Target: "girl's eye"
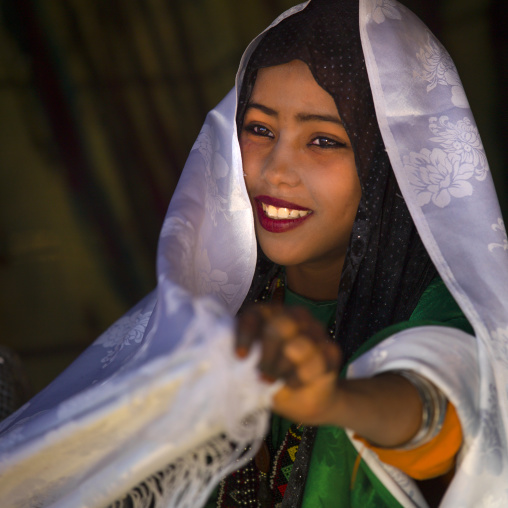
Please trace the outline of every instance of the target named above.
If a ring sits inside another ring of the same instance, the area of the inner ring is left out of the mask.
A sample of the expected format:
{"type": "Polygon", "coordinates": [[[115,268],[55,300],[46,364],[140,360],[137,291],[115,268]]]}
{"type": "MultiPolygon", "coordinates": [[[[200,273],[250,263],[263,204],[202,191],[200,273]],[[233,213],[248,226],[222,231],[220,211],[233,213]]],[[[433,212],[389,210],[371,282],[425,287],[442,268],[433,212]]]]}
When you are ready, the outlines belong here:
{"type": "Polygon", "coordinates": [[[345,143],[343,143],[331,138],[323,136],[321,136],[312,140],[310,144],[316,146],[323,148],[340,148],[346,146],[345,143]]]}
{"type": "Polygon", "coordinates": [[[246,125],[245,130],[257,136],[264,137],[274,138],[274,134],[267,128],[261,125],[257,124],[254,124],[250,125],[246,125]]]}

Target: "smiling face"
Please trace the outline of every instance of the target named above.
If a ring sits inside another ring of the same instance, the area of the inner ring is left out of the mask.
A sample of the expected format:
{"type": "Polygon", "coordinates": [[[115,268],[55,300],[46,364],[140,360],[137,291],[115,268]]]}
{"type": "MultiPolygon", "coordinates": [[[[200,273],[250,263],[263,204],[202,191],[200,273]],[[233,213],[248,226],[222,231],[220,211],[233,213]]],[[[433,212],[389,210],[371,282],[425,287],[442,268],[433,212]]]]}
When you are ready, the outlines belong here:
{"type": "Polygon", "coordinates": [[[274,262],[285,266],[289,285],[296,291],[295,284],[291,285],[290,275],[297,273],[328,275],[338,282],[361,195],[360,183],[356,171],[354,155],[350,141],[342,124],[333,98],[315,81],[307,65],[298,59],[287,64],[260,69],[244,117],[240,143],[246,184],[254,212],[257,238],[264,253],[274,262]]]}

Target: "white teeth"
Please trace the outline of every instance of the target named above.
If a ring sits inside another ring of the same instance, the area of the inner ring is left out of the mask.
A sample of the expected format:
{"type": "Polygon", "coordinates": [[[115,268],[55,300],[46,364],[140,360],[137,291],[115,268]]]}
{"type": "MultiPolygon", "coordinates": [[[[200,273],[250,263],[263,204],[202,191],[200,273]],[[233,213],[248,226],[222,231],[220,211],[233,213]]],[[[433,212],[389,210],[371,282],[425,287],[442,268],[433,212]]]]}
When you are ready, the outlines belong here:
{"type": "Polygon", "coordinates": [[[277,208],[271,205],[268,205],[265,210],[265,212],[269,217],[273,218],[277,218],[278,214],[277,212],[277,208]]]}
{"type": "Polygon", "coordinates": [[[278,208],[272,205],[267,205],[264,203],[262,203],[263,210],[268,217],[272,219],[285,219],[290,218],[294,219],[306,216],[311,212],[308,210],[298,210],[281,207],[282,208],[278,208]]]}

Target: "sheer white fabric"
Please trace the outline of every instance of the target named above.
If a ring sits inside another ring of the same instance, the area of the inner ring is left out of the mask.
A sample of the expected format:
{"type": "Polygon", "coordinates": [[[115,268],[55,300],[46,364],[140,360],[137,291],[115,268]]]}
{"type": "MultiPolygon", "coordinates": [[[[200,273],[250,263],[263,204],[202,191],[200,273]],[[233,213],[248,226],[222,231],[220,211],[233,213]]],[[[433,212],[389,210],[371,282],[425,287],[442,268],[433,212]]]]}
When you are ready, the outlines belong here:
{"type": "Polygon", "coordinates": [[[423,24],[406,8],[393,0],[360,0],[360,28],[365,57],[379,124],[399,185],[427,250],[445,283],[475,329],[476,340],[473,344],[458,331],[422,329],[403,333],[403,340],[394,337],[362,359],[362,365],[371,364],[363,373],[385,370],[395,365],[399,368],[413,368],[432,378],[456,405],[463,429],[464,442],[453,481],[442,502],[442,506],[459,507],[481,507],[508,506],[508,458],[507,454],[508,396],[508,246],[505,229],[481,140],[456,69],[448,53],[423,24]],[[432,340],[433,347],[423,346],[432,340]]]}
{"type": "MultiPolygon", "coordinates": [[[[264,433],[273,388],[258,381],[254,356],[242,362],[232,354],[233,317],[246,295],[254,272],[256,251],[252,214],[243,179],[235,122],[236,96],[234,89],[209,115],[186,163],[162,229],[158,254],[158,288],[110,328],[68,370],[18,412],[0,425],[0,497],[5,507],[83,506],[103,507],[128,493],[135,506],[147,506],[152,499],[156,506],[199,506],[220,476],[240,466],[249,453],[239,456],[264,433]],[[142,492],[129,490],[147,477],[142,492]],[[240,444],[239,452],[230,447],[231,440],[240,444]]],[[[393,368],[412,368],[431,378],[455,404],[465,433],[456,475],[442,505],[454,507],[508,506],[506,429],[508,421],[507,397],[508,375],[508,243],[482,145],[453,61],[430,33],[407,9],[393,0],[360,0],[360,31],[380,127],[398,182],[424,243],[442,277],[474,327],[477,339],[450,328],[414,329],[392,337],[352,364],[349,376],[362,376],[393,368]]],[[[415,485],[400,472],[382,465],[372,453],[365,454],[369,464],[404,506],[426,506],[415,485]]],[[[253,42],[245,53],[236,83],[241,81],[244,66],[257,41],[253,42]]],[[[283,14],[283,18],[305,7],[304,3],[283,14]]]]}
{"type": "Polygon", "coordinates": [[[5,507],[80,506],[103,507],[119,498],[140,482],[157,473],[143,485],[144,494],[133,490],[129,496],[135,506],[148,506],[153,498],[158,506],[198,506],[205,501],[211,489],[226,472],[237,468],[250,456],[266,430],[267,412],[274,387],[260,382],[255,368],[256,354],[242,362],[233,355],[233,316],[245,298],[254,272],[256,252],[252,215],[243,180],[234,120],[236,100],[234,90],[208,116],[188,159],[162,228],[158,253],[158,288],[111,327],[70,367],[46,389],[1,425],[3,432],[0,442],[0,497],[5,507]]]}

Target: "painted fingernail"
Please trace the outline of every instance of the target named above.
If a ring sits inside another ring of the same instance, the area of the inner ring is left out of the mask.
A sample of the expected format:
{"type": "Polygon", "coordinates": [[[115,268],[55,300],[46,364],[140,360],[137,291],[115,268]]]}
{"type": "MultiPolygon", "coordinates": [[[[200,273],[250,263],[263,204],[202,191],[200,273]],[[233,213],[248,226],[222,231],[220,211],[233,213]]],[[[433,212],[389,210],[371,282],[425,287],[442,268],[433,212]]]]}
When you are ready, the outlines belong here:
{"type": "Polygon", "coordinates": [[[240,358],[246,358],[248,355],[248,348],[244,346],[240,346],[236,348],[236,355],[240,358]]]}
{"type": "Polygon", "coordinates": [[[261,373],[261,378],[264,382],[265,381],[269,383],[272,383],[276,381],[276,378],[273,377],[265,373],[261,373]]]}

